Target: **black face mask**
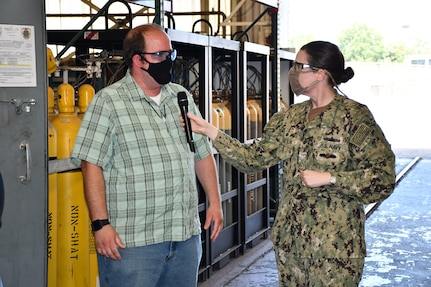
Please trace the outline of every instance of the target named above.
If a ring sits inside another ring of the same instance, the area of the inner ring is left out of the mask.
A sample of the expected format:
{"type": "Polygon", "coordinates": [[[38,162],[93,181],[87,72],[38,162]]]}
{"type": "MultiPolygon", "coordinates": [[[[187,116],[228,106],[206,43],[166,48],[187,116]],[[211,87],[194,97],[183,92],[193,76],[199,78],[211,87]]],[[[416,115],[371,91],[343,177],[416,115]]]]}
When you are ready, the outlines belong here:
{"type": "Polygon", "coordinates": [[[167,59],[159,63],[151,63],[147,61],[149,65],[148,69],[140,68],[143,70],[147,72],[153,77],[155,81],[162,85],[169,83],[171,80],[171,76],[172,62],[170,58],[167,58],[167,59]]]}

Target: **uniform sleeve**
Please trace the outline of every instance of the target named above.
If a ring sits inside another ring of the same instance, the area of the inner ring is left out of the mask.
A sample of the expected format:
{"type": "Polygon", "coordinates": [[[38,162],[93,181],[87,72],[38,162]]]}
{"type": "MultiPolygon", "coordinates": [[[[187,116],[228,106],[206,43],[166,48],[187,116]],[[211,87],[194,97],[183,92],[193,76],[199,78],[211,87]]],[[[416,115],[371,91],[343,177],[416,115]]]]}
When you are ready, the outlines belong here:
{"type": "Polygon", "coordinates": [[[240,143],[238,140],[231,137],[220,131],[213,142],[214,146],[220,153],[224,160],[242,172],[252,172],[262,170],[276,164],[280,161],[279,152],[281,138],[284,128],[283,120],[285,117],[285,113],[274,114],[266,125],[261,140],[256,140],[250,144],[240,143]]]}
{"type": "Polygon", "coordinates": [[[341,190],[351,196],[356,197],[365,204],[384,200],[393,192],[395,185],[395,156],[390,146],[383,133],[366,106],[362,106],[354,112],[360,118],[353,123],[349,143],[349,148],[351,156],[351,164],[352,170],[334,173],[337,179],[336,185],[342,188],[341,190]]]}

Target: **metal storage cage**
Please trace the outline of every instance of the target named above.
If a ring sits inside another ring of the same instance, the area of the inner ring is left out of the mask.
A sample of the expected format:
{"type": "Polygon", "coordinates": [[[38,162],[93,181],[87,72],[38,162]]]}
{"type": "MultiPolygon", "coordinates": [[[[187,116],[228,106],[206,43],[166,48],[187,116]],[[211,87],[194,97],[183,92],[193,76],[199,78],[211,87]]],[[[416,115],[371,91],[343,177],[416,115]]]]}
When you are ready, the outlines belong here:
{"type": "MultiPolygon", "coordinates": [[[[210,81],[212,98],[209,102],[211,109],[211,122],[224,132],[233,136],[237,137],[239,129],[238,124],[238,112],[236,107],[238,106],[238,71],[240,44],[239,42],[213,37],[209,38],[211,58],[209,70],[211,74],[210,81]]],[[[230,165],[225,162],[221,156],[214,151],[219,174],[220,188],[222,199],[222,205],[224,216],[224,228],[219,237],[220,238],[211,244],[211,264],[217,269],[222,267],[229,262],[232,257],[237,257],[239,253],[239,249],[241,245],[241,227],[242,223],[240,211],[239,186],[239,173],[230,165]]]]}
{"type": "MultiPolygon", "coordinates": [[[[239,71],[240,75],[238,105],[240,131],[238,137],[241,142],[249,142],[258,139],[262,134],[263,129],[269,118],[269,97],[268,84],[269,62],[269,47],[257,44],[242,41],[240,55],[240,67],[239,71]]],[[[262,238],[266,238],[270,227],[269,222],[269,189],[268,170],[260,172],[241,174],[240,178],[241,202],[242,217],[244,221],[242,233],[243,239],[243,244],[242,249],[245,253],[247,247],[251,247],[262,238]]]]}

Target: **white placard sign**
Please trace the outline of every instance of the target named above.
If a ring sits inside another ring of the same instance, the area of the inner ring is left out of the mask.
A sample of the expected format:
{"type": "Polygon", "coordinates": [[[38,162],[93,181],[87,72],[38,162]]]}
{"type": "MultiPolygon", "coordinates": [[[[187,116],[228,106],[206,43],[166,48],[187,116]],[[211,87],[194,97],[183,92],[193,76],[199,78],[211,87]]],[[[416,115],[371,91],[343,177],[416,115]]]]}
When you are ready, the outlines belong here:
{"type": "Polygon", "coordinates": [[[20,25],[0,24],[0,87],[36,87],[36,66],[35,51],[34,26],[30,25],[20,25]]]}

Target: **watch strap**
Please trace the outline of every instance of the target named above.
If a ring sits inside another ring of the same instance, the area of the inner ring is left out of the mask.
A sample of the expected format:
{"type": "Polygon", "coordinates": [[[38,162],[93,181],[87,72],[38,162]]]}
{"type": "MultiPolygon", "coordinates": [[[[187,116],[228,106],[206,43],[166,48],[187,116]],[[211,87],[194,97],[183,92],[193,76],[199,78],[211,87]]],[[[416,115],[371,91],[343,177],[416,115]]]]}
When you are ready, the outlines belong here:
{"type": "Polygon", "coordinates": [[[103,228],[103,226],[110,224],[109,220],[107,219],[97,219],[99,220],[94,220],[91,224],[92,229],[93,231],[97,231],[103,228]]]}

